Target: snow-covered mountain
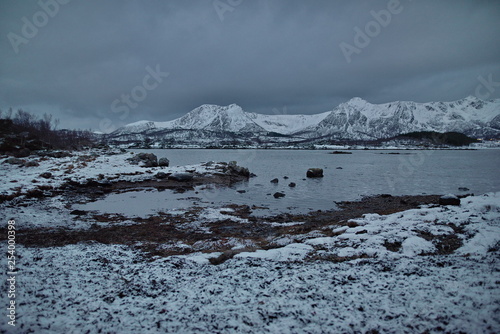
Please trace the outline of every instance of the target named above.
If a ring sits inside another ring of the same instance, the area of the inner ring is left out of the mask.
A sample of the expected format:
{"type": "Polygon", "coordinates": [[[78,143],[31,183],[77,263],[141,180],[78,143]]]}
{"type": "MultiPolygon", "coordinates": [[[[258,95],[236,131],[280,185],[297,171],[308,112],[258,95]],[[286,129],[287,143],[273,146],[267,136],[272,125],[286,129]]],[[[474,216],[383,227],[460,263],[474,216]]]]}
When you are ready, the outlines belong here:
{"type": "Polygon", "coordinates": [[[129,124],[115,131],[112,135],[125,135],[147,131],[172,129],[181,130],[199,130],[221,132],[245,133],[249,132],[256,133],[274,132],[282,134],[289,134],[317,124],[329,114],[328,112],[312,115],[266,115],[246,112],[239,106],[235,104],[224,106],[210,105],[206,104],[196,108],[180,118],[166,122],[161,122],[141,121],[129,124]]]}
{"type": "Polygon", "coordinates": [[[500,100],[483,101],[472,96],[457,101],[420,103],[400,101],[382,104],[372,104],[360,98],[354,98],[325,113],[310,115],[267,115],[245,112],[240,106],[233,104],[227,106],[203,105],[193,110],[180,118],[166,122],[141,121],[129,124],[110,134],[108,138],[116,142],[139,141],[148,138],[170,142],[174,141],[194,144],[227,141],[264,143],[270,141],[285,141],[292,142],[322,140],[370,140],[393,137],[403,133],[418,131],[460,132],[473,137],[500,137],[500,100]]]}
{"type": "Polygon", "coordinates": [[[336,138],[363,139],[367,140],[392,137],[399,134],[417,131],[460,132],[473,137],[495,136],[500,134],[500,100],[488,101],[482,101],[472,96],[453,102],[431,102],[427,103],[405,102],[400,101],[382,104],[372,104],[359,98],[355,98],[336,107],[331,113],[315,126],[306,130],[310,136],[331,136],[336,138]]]}

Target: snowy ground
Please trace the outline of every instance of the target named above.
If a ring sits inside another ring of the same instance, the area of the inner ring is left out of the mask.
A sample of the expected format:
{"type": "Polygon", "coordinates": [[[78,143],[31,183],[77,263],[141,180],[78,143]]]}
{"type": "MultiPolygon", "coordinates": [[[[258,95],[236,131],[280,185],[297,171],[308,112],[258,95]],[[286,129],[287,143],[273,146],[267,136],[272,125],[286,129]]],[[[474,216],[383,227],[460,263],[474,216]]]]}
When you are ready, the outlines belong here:
{"type": "Polygon", "coordinates": [[[210,166],[200,165],[144,168],[130,163],[127,159],[134,156],[134,152],[121,153],[105,151],[101,152],[78,152],[74,151],[71,156],[59,158],[34,156],[23,158],[26,162],[34,162],[38,166],[29,166],[6,163],[6,159],[0,159],[0,175],[3,181],[0,185],[0,195],[23,195],[33,190],[40,189],[48,190],[56,189],[68,181],[84,183],[90,180],[101,182],[118,182],[123,181],[136,182],[155,179],[156,172],[173,173],[179,173],[191,171],[201,175],[214,172],[215,165],[210,166]],[[51,177],[41,177],[42,173],[50,173],[51,177]]]}
{"type": "MultiPolygon", "coordinates": [[[[259,333],[500,333],[500,192],[463,198],[461,206],[425,207],[385,216],[372,214],[350,221],[348,226],[331,226],[334,236],[317,237],[312,234],[300,243],[290,243],[280,248],[239,253],[233,258],[217,266],[209,264],[208,259],[220,254],[195,253],[189,255],[151,258],[127,246],[87,243],[49,248],[28,248],[17,245],[18,267],[16,299],[18,316],[15,331],[5,320],[0,323],[0,331],[32,333],[259,333]]],[[[2,294],[2,305],[7,305],[6,295],[2,294]]],[[[2,242],[2,250],[7,248],[6,242],[2,242]]]]}

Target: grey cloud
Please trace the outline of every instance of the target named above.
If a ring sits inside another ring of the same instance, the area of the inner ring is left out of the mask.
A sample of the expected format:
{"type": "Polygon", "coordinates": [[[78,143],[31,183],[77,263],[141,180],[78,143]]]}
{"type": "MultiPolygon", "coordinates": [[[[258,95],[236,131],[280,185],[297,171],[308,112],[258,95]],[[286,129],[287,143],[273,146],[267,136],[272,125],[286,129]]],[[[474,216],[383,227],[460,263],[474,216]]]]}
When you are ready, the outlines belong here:
{"type": "MultiPolygon", "coordinates": [[[[357,53],[353,54],[349,64],[339,46],[342,42],[355,46],[355,26],[364,31],[367,23],[375,20],[373,14],[387,9],[391,1],[245,1],[222,14],[221,20],[212,0],[184,1],[91,1],[74,0],[59,7],[59,12],[15,53],[7,36],[10,31],[20,35],[24,17],[31,19],[41,8],[37,2],[5,1],[0,2],[0,108],[21,107],[33,112],[50,112],[61,119],[61,126],[99,129],[99,122],[108,117],[115,126],[142,119],[171,120],[204,103],[222,104],[237,103],[248,111],[262,112],[315,113],[326,111],[356,95],[376,104],[397,100],[429,101],[458,99],[475,93],[479,77],[487,78],[490,74],[495,82],[500,82],[500,48],[496,34],[500,29],[500,9],[496,1],[422,1],[400,0],[400,13],[391,16],[390,22],[357,53]],[[112,102],[141,85],[148,66],[157,66],[171,74],[155,89],[147,92],[147,97],[123,119],[111,111],[112,102]]],[[[499,87],[488,93],[488,98],[500,98],[499,87]]],[[[229,5],[238,1],[219,0],[229,5]]],[[[40,0],[44,3],[57,0],[40,0]]]]}

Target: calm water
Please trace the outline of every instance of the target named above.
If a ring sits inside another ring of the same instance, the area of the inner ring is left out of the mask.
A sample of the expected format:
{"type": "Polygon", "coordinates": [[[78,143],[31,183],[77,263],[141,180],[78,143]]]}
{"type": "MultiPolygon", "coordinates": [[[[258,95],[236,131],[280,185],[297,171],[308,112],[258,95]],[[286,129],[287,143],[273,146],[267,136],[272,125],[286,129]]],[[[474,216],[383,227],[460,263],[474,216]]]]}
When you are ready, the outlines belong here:
{"type": "Polygon", "coordinates": [[[201,187],[181,194],[175,194],[171,191],[143,191],[109,195],[106,199],[81,206],[78,208],[130,215],[149,215],[161,210],[165,211],[197,205],[208,206],[220,206],[226,203],[232,203],[263,206],[270,209],[256,211],[257,214],[268,214],[285,211],[302,212],[313,210],[335,208],[335,201],[355,200],[367,195],[386,193],[394,195],[441,194],[471,192],[477,194],[494,191],[500,191],[500,179],[498,171],[500,164],[500,150],[495,149],[470,151],[394,151],[368,150],[352,151],[352,154],[327,154],[332,151],[296,150],[242,150],[169,149],[165,150],[134,150],[154,153],[159,157],[167,157],[170,161],[171,167],[210,161],[226,161],[236,160],[238,164],[247,167],[258,176],[246,182],[237,184],[230,188],[201,187]],[[319,179],[306,179],[306,170],[311,167],[319,167],[324,169],[324,177],[319,179]],[[278,191],[283,192],[287,195],[283,198],[275,199],[272,195],[278,191]],[[291,181],[296,183],[296,187],[291,189],[288,185],[291,181]],[[277,177],[280,183],[274,184],[269,181],[277,177]],[[469,191],[460,191],[458,187],[467,187],[469,191]],[[246,190],[240,194],[238,190],[246,190]]]}

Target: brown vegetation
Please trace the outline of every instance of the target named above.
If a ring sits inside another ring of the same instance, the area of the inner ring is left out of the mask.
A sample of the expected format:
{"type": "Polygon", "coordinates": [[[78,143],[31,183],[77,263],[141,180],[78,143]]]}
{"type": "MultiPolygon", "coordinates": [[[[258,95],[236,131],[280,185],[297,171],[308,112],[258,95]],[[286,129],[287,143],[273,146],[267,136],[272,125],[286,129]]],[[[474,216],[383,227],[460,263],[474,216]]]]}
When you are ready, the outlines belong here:
{"type": "Polygon", "coordinates": [[[82,130],[56,130],[60,120],[54,118],[49,114],[44,114],[41,119],[35,115],[20,109],[14,114],[10,108],[7,113],[3,113],[0,109],[0,153],[18,156],[25,156],[29,155],[30,151],[50,149],[78,149],[85,147],[92,146],[96,138],[90,131],[82,130]]]}

